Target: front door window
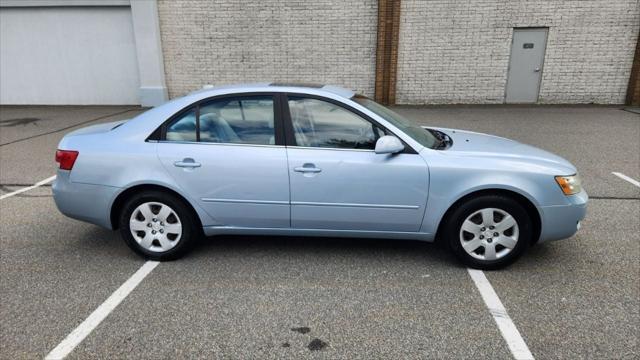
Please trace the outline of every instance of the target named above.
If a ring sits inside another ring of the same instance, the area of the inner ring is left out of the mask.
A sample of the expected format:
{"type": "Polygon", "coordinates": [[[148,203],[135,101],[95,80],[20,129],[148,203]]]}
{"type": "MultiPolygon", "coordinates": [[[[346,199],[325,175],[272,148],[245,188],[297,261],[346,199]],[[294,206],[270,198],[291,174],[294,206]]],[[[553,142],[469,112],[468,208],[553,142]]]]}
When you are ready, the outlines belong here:
{"type": "Polygon", "coordinates": [[[363,149],[374,150],[377,139],[384,134],[379,128],[356,114],[342,107],[329,102],[312,98],[295,97],[291,96],[288,101],[289,109],[297,146],[309,147],[355,149],[363,149]]]}

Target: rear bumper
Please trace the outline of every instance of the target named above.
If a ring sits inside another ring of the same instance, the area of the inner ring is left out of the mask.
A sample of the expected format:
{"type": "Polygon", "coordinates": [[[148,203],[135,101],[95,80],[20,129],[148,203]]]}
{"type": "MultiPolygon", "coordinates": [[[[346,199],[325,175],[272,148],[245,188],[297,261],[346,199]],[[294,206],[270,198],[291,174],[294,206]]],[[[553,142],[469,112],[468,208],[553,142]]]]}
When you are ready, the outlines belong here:
{"type": "Polygon", "coordinates": [[[566,197],[571,202],[567,205],[539,207],[541,215],[541,226],[542,224],[541,234],[538,242],[540,243],[548,241],[564,239],[568,238],[574,235],[580,227],[580,222],[586,217],[588,198],[587,192],[583,191],[578,194],[566,197]]]}
{"type": "Polygon", "coordinates": [[[70,171],[58,170],[56,179],[52,185],[52,190],[55,203],[60,212],[71,218],[87,222],[107,228],[112,229],[110,214],[111,205],[120,190],[119,188],[100,185],[78,183],[74,183],[69,180],[70,171]]]}

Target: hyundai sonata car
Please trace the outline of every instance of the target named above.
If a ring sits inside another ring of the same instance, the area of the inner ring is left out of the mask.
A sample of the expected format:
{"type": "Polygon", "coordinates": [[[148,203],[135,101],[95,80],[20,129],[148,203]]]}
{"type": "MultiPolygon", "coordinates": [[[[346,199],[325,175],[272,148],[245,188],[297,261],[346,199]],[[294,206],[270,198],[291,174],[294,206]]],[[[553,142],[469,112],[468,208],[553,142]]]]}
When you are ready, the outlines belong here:
{"type": "Polygon", "coordinates": [[[130,248],[145,258],[168,261],[183,256],[200,237],[224,234],[358,237],[442,241],[467,266],[491,270],[512,263],[532,244],[573,236],[585,215],[588,197],[572,164],[557,155],[508,139],[469,131],[418,126],[384,106],[344,88],[326,85],[273,83],[239,85],[204,89],[166,103],[129,120],[90,126],[67,134],[61,141],[55,159],[60,163],[53,189],[56,205],[64,215],[118,231],[130,248]]]}

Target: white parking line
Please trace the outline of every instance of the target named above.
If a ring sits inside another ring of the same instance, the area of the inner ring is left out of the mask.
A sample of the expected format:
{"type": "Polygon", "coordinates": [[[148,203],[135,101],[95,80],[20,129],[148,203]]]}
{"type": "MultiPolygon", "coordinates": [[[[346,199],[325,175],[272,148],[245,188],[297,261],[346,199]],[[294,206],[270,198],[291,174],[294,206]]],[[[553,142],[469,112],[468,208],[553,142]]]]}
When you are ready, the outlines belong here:
{"type": "Polygon", "coordinates": [[[612,172],[612,174],[634,185],[638,187],[640,187],[640,182],[636,180],[621,173],[617,172],[612,172]]]}
{"type": "Polygon", "coordinates": [[[155,261],[148,261],[142,266],[108,298],[59,344],[45,357],[45,360],[63,359],[93,331],[119,304],[123,300],[137,287],[137,285],[160,263],[155,261]]]}
{"type": "Polygon", "coordinates": [[[43,185],[53,181],[56,177],[55,175],[53,176],[38,182],[31,186],[25,187],[15,191],[0,196],[0,200],[19,194],[36,188],[43,185]]]}
{"type": "Polygon", "coordinates": [[[507,313],[504,307],[492,286],[482,271],[471,269],[467,269],[469,274],[474,282],[484,301],[495,321],[514,358],[519,360],[534,359],[524,340],[513,322],[507,313]]]}

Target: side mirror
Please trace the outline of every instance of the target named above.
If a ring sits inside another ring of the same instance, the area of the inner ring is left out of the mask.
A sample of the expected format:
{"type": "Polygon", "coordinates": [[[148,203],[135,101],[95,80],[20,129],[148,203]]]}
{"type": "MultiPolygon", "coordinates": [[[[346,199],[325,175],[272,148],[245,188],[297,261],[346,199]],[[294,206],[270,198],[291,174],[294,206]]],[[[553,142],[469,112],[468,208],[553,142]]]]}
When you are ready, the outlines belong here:
{"type": "Polygon", "coordinates": [[[386,135],[379,138],[376,143],[375,149],[375,153],[380,154],[392,154],[400,152],[404,150],[404,146],[402,143],[397,137],[393,136],[386,135]]]}

